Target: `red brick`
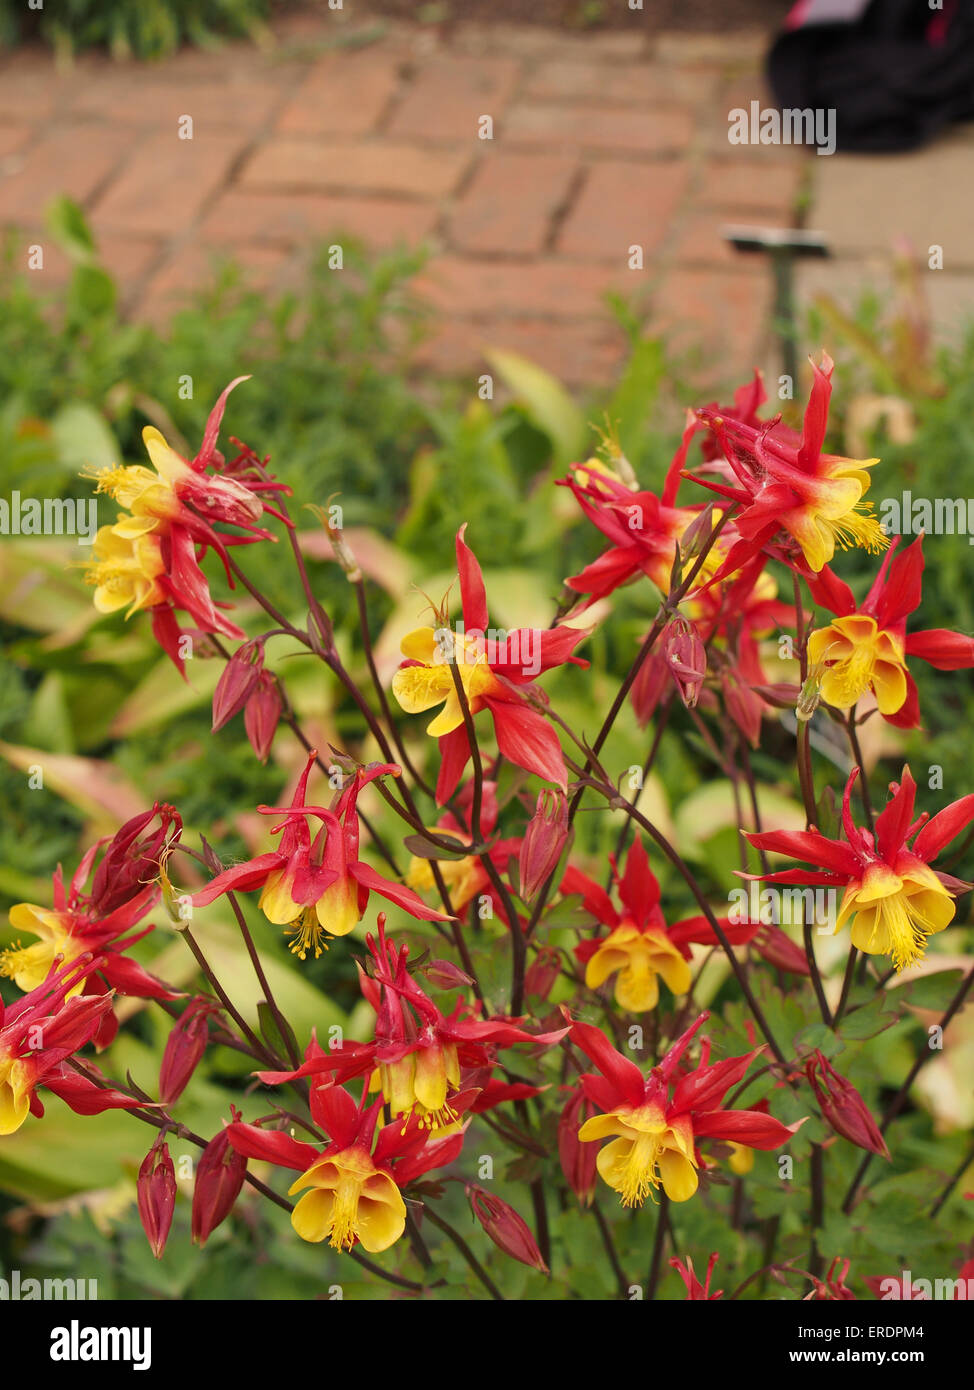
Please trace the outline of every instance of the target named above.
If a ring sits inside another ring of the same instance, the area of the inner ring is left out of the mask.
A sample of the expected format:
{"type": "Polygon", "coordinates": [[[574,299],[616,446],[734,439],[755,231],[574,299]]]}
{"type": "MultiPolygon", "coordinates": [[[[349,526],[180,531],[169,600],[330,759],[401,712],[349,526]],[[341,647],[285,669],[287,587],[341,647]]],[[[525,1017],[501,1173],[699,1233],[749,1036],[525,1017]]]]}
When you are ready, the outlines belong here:
{"type": "Polygon", "coordinates": [[[719,208],[737,212],[776,215],[788,223],[793,217],[805,167],[800,158],[785,161],[779,157],[772,159],[725,159],[709,161],[704,169],[697,201],[702,206],[719,208]]]}
{"type": "Polygon", "coordinates": [[[496,125],[506,106],[518,74],[519,66],[513,59],[464,57],[451,54],[433,59],[421,66],[403,96],[389,124],[390,135],[433,140],[467,141],[477,139],[480,116],[490,115],[496,125]]]}
{"type": "MultiPolygon", "coordinates": [[[[763,255],[737,252],[721,234],[726,227],[741,223],[738,219],[714,211],[696,211],[683,220],[676,229],[673,244],[676,262],[681,265],[701,264],[750,273],[771,274],[763,255]]],[[[779,225],[763,218],[748,218],[748,226],[766,226],[779,225]]]]}
{"type": "Polygon", "coordinates": [[[687,185],[688,171],[684,162],[641,164],[604,161],[588,170],[584,184],[564,223],[558,238],[558,250],[567,254],[611,260],[621,265],[627,263],[629,245],[638,244],[643,248],[644,260],[662,244],[687,185]]]}
{"type": "Polygon", "coordinates": [[[327,55],[314,66],[278,119],[276,129],[284,134],[302,134],[326,132],[347,135],[364,134],[374,129],[398,85],[398,63],[391,57],[384,57],[367,49],[356,53],[327,55]]]}
{"type": "Polygon", "coordinates": [[[704,71],[689,71],[646,63],[605,64],[582,58],[578,60],[552,60],[542,63],[531,76],[527,85],[527,95],[533,99],[569,101],[600,101],[607,105],[652,105],[676,101],[702,102],[710,98],[718,86],[718,75],[704,71]]]}
{"type": "Polygon", "coordinates": [[[511,145],[542,145],[549,151],[564,149],[612,149],[637,153],[685,152],[693,133],[692,120],[686,112],[675,110],[652,110],[573,104],[534,103],[515,106],[503,124],[503,139],[511,145]]]}
{"type": "Polygon", "coordinates": [[[5,160],[0,181],[0,220],[40,225],[47,205],[57,195],[64,194],[79,202],[86,203],[110,175],[137,137],[134,131],[117,128],[92,126],[60,129],[38,141],[24,154],[10,156],[5,160]]]}
{"type": "Polygon", "coordinates": [[[24,125],[11,125],[0,126],[0,159],[4,159],[21,151],[28,141],[33,133],[32,127],[24,125]]]}
{"type": "Polygon", "coordinates": [[[603,297],[609,290],[627,288],[624,274],[601,267],[560,261],[497,262],[442,256],[433,260],[413,282],[414,288],[439,310],[464,315],[497,315],[512,314],[558,318],[578,318],[605,312],[603,297]]]}
{"type": "Polygon", "coordinates": [[[761,359],[771,303],[771,290],[769,277],[709,269],[677,269],[669,272],[662,281],[653,305],[649,326],[654,332],[660,332],[675,351],[681,354],[691,348],[702,350],[704,360],[718,369],[723,381],[745,380],[761,359]]]}
{"type": "Polygon", "coordinates": [[[401,243],[416,244],[433,232],[438,213],[434,204],[383,197],[355,197],[306,193],[281,194],[231,190],[222,194],[203,222],[199,234],[202,240],[213,243],[245,241],[297,246],[336,234],[348,234],[371,246],[385,248],[401,243]]]}
{"type": "Polygon", "coordinates": [[[551,372],[557,379],[570,386],[586,386],[610,382],[617,376],[625,355],[625,337],[614,323],[596,320],[554,324],[542,319],[476,320],[454,319],[441,323],[416,352],[413,364],[427,372],[453,376],[468,373],[471,378],[491,368],[484,352],[493,349],[517,352],[551,372]]]}
{"type": "Polygon", "coordinates": [[[17,120],[40,121],[49,119],[63,103],[70,89],[69,80],[58,73],[51,55],[37,50],[19,49],[14,57],[8,57],[0,69],[0,116],[17,120]]]}
{"type": "MultiPolygon", "coordinates": [[[[214,251],[199,244],[188,244],[171,257],[152,278],[134,313],[135,318],[162,324],[189,300],[194,291],[211,283],[220,257],[214,251]]],[[[264,291],[283,286],[288,280],[293,264],[289,253],[282,249],[263,246],[234,247],[233,259],[243,270],[245,284],[264,291]]]]}
{"type": "Polygon", "coordinates": [[[224,180],[245,146],[244,137],[217,132],[182,141],[174,132],[155,136],[140,145],[136,156],[99,201],[95,211],[96,222],[112,230],[165,235],[181,231],[189,225],[209,198],[224,180]]]}
{"type": "Polygon", "coordinates": [[[228,67],[219,82],[207,83],[176,80],[169,67],[144,73],[126,66],[107,70],[96,82],[80,85],[71,102],[71,114],[154,127],[162,135],[176,132],[179,120],[187,114],[193,118],[194,139],[199,139],[214,129],[255,130],[268,122],[282,94],[276,84],[228,67]]]}
{"type": "Polygon", "coordinates": [[[265,143],[251,158],[244,169],[240,182],[249,187],[321,189],[330,188],[405,194],[422,197],[439,197],[450,193],[456,186],[470,158],[470,152],[432,151],[399,142],[384,141],[328,143],[278,138],[265,143]]]}
{"type": "Polygon", "coordinates": [[[532,255],[544,249],[555,212],[565,200],[577,168],[572,160],[547,155],[507,153],[501,150],[489,150],[479,164],[474,179],[462,197],[450,223],[450,239],[454,245],[468,252],[532,255]]]}

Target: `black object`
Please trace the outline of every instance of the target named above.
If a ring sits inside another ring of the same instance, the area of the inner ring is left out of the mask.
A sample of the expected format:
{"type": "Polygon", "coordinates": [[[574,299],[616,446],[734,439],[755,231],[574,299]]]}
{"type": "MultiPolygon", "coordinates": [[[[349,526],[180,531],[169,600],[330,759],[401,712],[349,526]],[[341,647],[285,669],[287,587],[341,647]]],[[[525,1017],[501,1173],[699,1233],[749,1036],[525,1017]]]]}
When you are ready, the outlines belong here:
{"type": "Polygon", "coordinates": [[[888,152],[917,148],[952,122],[974,119],[974,0],[942,0],[942,8],[933,8],[924,0],[798,0],[767,57],[768,76],[781,108],[836,110],[836,148],[847,151],[888,152]]]}

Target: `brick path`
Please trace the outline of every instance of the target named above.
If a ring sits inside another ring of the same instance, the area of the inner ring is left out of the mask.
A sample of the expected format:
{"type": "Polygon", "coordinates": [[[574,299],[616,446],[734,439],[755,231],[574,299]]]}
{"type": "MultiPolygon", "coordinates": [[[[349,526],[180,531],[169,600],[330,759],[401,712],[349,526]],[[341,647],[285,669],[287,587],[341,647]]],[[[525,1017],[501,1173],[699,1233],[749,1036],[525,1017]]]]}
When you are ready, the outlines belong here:
{"type": "MultiPolygon", "coordinates": [[[[160,323],[209,272],[214,251],[232,251],[260,287],[295,284],[312,240],[354,236],[375,247],[426,244],[431,256],[414,284],[435,310],[433,335],[420,351],[418,369],[477,370],[484,346],[520,350],[573,385],[610,377],[624,355],[624,337],[605,305],[606,294],[620,292],[646,324],[663,329],[719,376],[739,376],[767,355],[768,278],[763,267],[726,249],[718,232],[725,222],[791,223],[805,175],[828,173],[827,195],[840,223],[873,224],[842,204],[863,190],[840,159],[804,159],[786,148],[729,146],[726,112],[764,95],[760,75],[761,36],[647,38],[639,32],[576,36],[521,26],[462,26],[446,41],[427,28],[364,21],[328,11],[282,21],[272,53],[234,44],[217,53],[189,51],[162,65],[117,64],[88,55],[60,76],[44,53],[13,54],[0,68],[0,221],[19,228],[23,243],[46,246],[42,283],[57,284],[67,266],[42,233],[44,205],[60,191],[82,202],[131,313],[160,323]],[[179,139],[179,118],[192,116],[193,139],[179,139]],[[629,268],[633,245],[642,246],[643,269],[629,268]],[[478,138],[483,116],[493,122],[493,139],[478,138]]],[[[887,229],[876,221],[872,248],[887,229]]]]}

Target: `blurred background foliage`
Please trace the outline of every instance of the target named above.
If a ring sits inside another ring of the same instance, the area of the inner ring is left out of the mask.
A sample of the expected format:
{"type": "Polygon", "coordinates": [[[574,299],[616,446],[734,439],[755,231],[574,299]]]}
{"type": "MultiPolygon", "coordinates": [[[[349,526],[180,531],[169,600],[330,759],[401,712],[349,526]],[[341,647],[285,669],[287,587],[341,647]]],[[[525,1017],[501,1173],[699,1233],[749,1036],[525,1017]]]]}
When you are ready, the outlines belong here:
{"type": "MultiPolygon", "coordinates": [[[[344,661],[365,689],[368,680],[351,592],[307,503],[340,502],[348,539],[369,580],[369,616],[384,679],[396,668],[399,638],[455,580],[453,539],[461,521],[484,567],[497,626],[547,626],[564,579],[604,548],[565,490],[551,485],[612,430],[644,486],[658,487],[677,441],[684,407],[715,396],[694,387],[691,369],[617,310],[630,338],[629,362],[615,387],[578,401],[538,366],[500,351],[490,357],[496,398],[482,401],[469,383],[416,379],[402,367],[424,324],[408,290],[416,256],[348,254],[340,276],[319,256],[299,292],[268,298],[246,288],[232,263],[161,333],[120,316],[115,286],[76,208],[58,203],[51,222],[75,269],[56,303],[39,299],[7,260],[0,281],[0,437],[7,494],[90,497],[82,466],[143,462],[140,429],[151,421],[188,457],[195,453],[210,406],[232,376],[252,374],[231,396],[223,432],[248,442],[292,488],[315,590],[333,618],[344,661]]],[[[69,874],[84,846],[157,798],[179,806],[192,846],[203,830],[225,862],[266,848],[266,824],[254,806],[280,803],[301,755],[285,730],[265,767],[256,763],[237,720],[213,736],[209,701],[222,664],[201,654],[182,683],[141,620],[97,619],[79,568],[87,554],[74,540],[4,537],[0,548],[0,797],[0,899],[49,902],[49,875],[60,860],[69,874]],[[27,774],[39,764],[45,785],[31,789],[27,774]]],[[[387,1297],[385,1285],[356,1280],[357,1267],[294,1239],[285,1215],[249,1195],[201,1256],[188,1245],[188,1200],[180,1203],[165,1260],[152,1260],[133,1209],[134,1175],[150,1141],[123,1113],[80,1120],[52,1098],[44,1125],[32,1121],[0,1147],[0,1267],[98,1278],[101,1297],[293,1297],[387,1297]]],[[[852,317],[824,299],[800,334],[805,347],[827,344],[838,360],[831,432],[835,452],[882,455],[874,495],[954,496],[974,489],[974,330],[952,349],[930,349],[914,302],[864,302],[852,317]]],[[[933,1224],[923,1209],[960,1157],[973,1114],[968,1084],[974,1029],[961,1017],[957,1043],[928,1069],[893,1167],[858,1216],[831,1218],[823,1252],[852,1257],[857,1275],[930,1267],[946,1275],[957,1261],[956,1199],[933,1224]]],[[[734,793],[681,709],[641,800],[722,903],[738,859],[734,793]]],[[[974,746],[970,674],[939,675],[916,663],[926,729],[907,738],[869,725],[877,797],[910,755],[929,807],[969,792],[974,746]],[[944,787],[927,799],[927,767],[942,764],[944,787]]],[[[903,1079],[925,1027],[957,987],[953,967],[969,936],[969,900],[930,951],[939,975],[914,983],[903,1022],[863,1009],[860,1036],[846,1038],[843,1062],[871,1105],[879,1105],[903,1079]]],[[[567,721],[591,738],[656,611],[648,584],[620,591],[584,650],[593,669],[556,671],[544,684],[567,721]]],[[[367,1027],[353,966],[365,923],[347,948],[301,966],[263,922],[256,927],[273,986],[303,1045],[310,1028],[340,1025],[355,1038],[367,1027]]],[[[569,1272],[561,1291],[477,1239],[477,1255],[512,1297],[610,1297],[614,1289],[590,1212],[553,1211],[554,1239],[569,1272]]],[[[373,757],[356,710],[318,665],[276,637],[267,651],[309,736],[373,757]]],[[[929,537],[921,625],[974,630],[967,536],[929,537]]],[[[178,1112],[192,1130],[212,1136],[234,1103],[268,1104],[247,1096],[248,1059],[212,1048],[178,1112]]],[[[733,1289],[755,1254],[709,1203],[695,1201],[674,1215],[680,1250],[722,1254],[717,1285],[733,1289]]],[[[161,1012],[123,1001],[130,1023],[102,1064],[152,1090],[169,1025],[161,1012]]],[[[759,1216],[782,1222],[781,1258],[804,1253],[807,1190],[778,1180],[775,1155],[758,1155],[750,1189],[759,1216]]],[[[767,815],[797,825],[791,734],[773,720],[753,761],[767,815]]],[[[215,903],[198,925],[208,956],[255,1025],[257,996],[228,915],[215,903]]],[[[307,614],[284,546],[261,543],[245,552],[248,574],[297,625],[307,614]]],[[[741,1052],[750,1046],[725,965],[708,964],[701,996],[724,1014],[719,1045],[741,1052]]],[[[182,942],[163,925],[136,952],[178,987],[194,988],[194,965],[182,942]]],[[[651,740],[626,706],[603,755],[615,774],[643,762],[651,740]]],[[[765,977],[763,1005],[781,1038],[808,1037],[815,1020],[765,977]]],[[[495,1008],[506,1004],[494,923],[476,929],[473,953],[495,1008]]],[[[615,846],[618,817],[582,811],[575,850],[583,862],[615,846]]],[[[624,1248],[649,1248],[656,1214],[605,1206],[624,1248]]],[[[525,1161],[496,1140],[498,1191],[523,1210],[525,1161]]],[[[545,918],[540,939],[571,946],[580,916],[564,903],[545,918]]],[[[829,1148],[830,1180],[842,1192],[859,1155],[845,1143],[829,1148]]],[[[693,910],[682,885],[656,865],[671,919],[693,910]]],[[[434,751],[418,720],[402,720],[410,753],[429,769],[434,751]]],[[[836,568],[862,592],[875,563],[857,553],[840,557],[836,568]]],[[[449,1245],[436,1256],[454,1297],[469,1275],[449,1245]]],[[[391,843],[402,838],[385,805],[367,793],[362,804],[391,843]]],[[[251,636],[266,626],[253,602],[235,593],[235,614],[251,636]]],[[[431,931],[397,913],[389,925],[428,946],[431,931]]],[[[459,1187],[444,1198],[463,1231],[469,1223],[459,1187]]],[[[843,942],[822,941],[825,969],[844,963],[843,942]]],[[[796,1175],[803,1149],[821,1133],[816,1120],[795,1140],[796,1175]]],[[[748,362],[720,387],[722,402],[749,374],[748,362]]],[[[505,768],[501,795],[514,798],[522,787],[505,768]]],[[[823,743],[840,788],[846,764],[823,743]]],[[[663,1296],[682,1297],[682,1284],[668,1274],[663,1296]]],[[[785,417],[799,419],[803,382],[785,417]]],[[[111,521],[115,506],[102,497],[99,521],[111,521]]],[[[756,1282],[744,1296],[776,1296],[756,1282]]]]}
{"type": "Polygon", "coordinates": [[[107,49],[114,58],[158,59],[173,54],[184,42],[207,48],[225,38],[264,36],[271,7],[270,0],[113,0],[109,5],[100,0],[60,0],[55,4],[29,5],[27,0],[0,0],[0,43],[10,47],[39,38],[63,57],[94,47],[107,49]]]}

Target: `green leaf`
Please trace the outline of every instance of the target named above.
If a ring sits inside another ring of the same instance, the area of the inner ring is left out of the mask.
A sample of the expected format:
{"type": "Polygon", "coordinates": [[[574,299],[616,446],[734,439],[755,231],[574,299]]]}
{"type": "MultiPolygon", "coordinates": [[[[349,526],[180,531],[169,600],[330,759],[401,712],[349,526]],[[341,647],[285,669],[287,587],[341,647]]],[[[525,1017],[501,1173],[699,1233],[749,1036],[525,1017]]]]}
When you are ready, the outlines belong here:
{"type": "Polygon", "coordinates": [[[585,452],[587,441],[585,417],[561,385],[550,373],[517,353],[491,348],[485,354],[486,359],[503,380],[524,410],[529,420],[545,433],[551,441],[555,460],[558,465],[565,466],[585,452]]]}
{"type": "Polygon", "coordinates": [[[71,260],[82,265],[90,263],[96,252],[95,241],[80,206],[68,197],[63,195],[54,199],[47,207],[45,217],[48,230],[71,260]]]}
{"type": "Polygon", "coordinates": [[[954,998],[961,983],[964,972],[960,969],[949,969],[928,974],[910,981],[893,991],[895,995],[903,995],[910,1007],[943,1012],[954,998]]]}
{"type": "Polygon", "coordinates": [[[68,469],[76,473],[88,468],[106,468],[115,466],[120,462],[121,452],[114,434],[99,411],[83,401],[68,402],[55,413],[50,422],[60,461],[68,469]]]}

